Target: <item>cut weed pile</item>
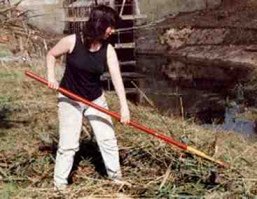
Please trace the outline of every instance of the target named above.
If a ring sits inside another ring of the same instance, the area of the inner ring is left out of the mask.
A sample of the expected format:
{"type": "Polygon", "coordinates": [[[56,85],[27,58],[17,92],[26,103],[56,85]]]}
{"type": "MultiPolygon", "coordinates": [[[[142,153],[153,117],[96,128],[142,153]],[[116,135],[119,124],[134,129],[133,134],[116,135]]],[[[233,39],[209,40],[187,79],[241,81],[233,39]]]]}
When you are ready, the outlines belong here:
{"type": "Polygon", "coordinates": [[[36,54],[40,56],[44,56],[47,50],[49,45],[53,45],[60,37],[56,35],[51,34],[45,31],[39,30],[35,27],[27,23],[28,18],[29,20],[28,13],[30,11],[24,11],[17,9],[18,5],[22,2],[22,0],[15,3],[10,4],[10,1],[4,1],[0,2],[0,59],[6,61],[19,60],[21,59],[29,61],[34,54],[36,54]]]}
{"type": "MultiPolygon", "coordinates": [[[[159,114],[154,109],[130,103],[132,119],[173,137],[178,140],[205,152],[214,157],[232,164],[229,169],[219,168],[212,163],[181,151],[160,141],[153,137],[115,122],[115,127],[120,149],[120,155],[124,179],[132,183],[132,187],[120,186],[113,184],[105,177],[102,161],[94,140],[89,128],[84,128],[81,140],[81,148],[76,157],[76,163],[71,178],[71,189],[66,198],[75,198],[88,196],[117,198],[122,197],[147,197],[198,196],[214,197],[251,196],[256,194],[256,179],[252,177],[256,175],[256,156],[257,148],[255,140],[246,138],[231,132],[212,132],[189,122],[174,118],[166,117],[159,114]],[[162,123],[164,118],[172,132],[162,123]]],[[[45,72],[43,62],[37,61],[34,65],[17,62],[10,65],[2,62],[0,69],[1,78],[0,87],[2,94],[0,100],[0,140],[1,144],[0,149],[0,197],[6,197],[11,196],[15,198],[59,198],[59,194],[54,192],[52,182],[55,154],[57,146],[58,132],[57,107],[56,93],[39,83],[24,76],[24,70],[32,70],[43,76],[45,72]]],[[[119,111],[117,96],[108,92],[107,96],[111,111],[119,111]]]]}

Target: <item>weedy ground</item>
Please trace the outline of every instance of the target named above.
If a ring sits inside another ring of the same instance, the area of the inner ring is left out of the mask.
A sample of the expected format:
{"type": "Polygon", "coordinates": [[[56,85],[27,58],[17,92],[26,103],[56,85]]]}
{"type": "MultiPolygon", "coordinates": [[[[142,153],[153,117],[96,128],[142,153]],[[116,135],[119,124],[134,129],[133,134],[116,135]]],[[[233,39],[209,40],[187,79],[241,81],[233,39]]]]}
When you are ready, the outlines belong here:
{"type": "MultiPolygon", "coordinates": [[[[222,168],[211,162],[184,152],[149,135],[114,121],[120,152],[120,157],[124,179],[132,184],[132,187],[122,186],[117,186],[106,178],[104,167],[96,144],[90,128],[85,120],[81,140],[81,147],[75,158],[75,163],[70,180],[69,192],[64,195],[53,190],[53,171],[58,138],[57,99],[56,92],[24,75],[25,70],[31,70],[42,76],[45,76],[45,68],[43,58],[27,61],[1,62],[0,69],[0,120],[0,198],[96,198],[161,198],[184,197],[228,198],[244,196],[251,197],[257,194],[256,186],[257,146],[255,137],[250,139],[232,132],[214,132],[203,128],[189,121],[183,121],[182,119],[163,116],[155,109],[144,106],[129,103],[132,119],[196,148],[218,159],[228,163],[230,167],[226,169],[222,168]]],[[[117,97],[112,93],[107,93],[107,98],[111,110],[119,112],[119,105],[117,97]]]]}

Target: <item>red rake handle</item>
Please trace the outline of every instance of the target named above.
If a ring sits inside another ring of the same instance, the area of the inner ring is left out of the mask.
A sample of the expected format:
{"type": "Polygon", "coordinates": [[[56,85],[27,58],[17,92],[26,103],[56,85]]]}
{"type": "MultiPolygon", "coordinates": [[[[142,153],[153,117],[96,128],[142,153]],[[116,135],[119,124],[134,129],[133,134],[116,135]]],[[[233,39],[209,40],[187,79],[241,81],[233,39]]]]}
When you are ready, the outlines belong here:
{"type": "MultiPolygon", "coordinates": [[[[203,158],[207,159],[220,165],[226,168],[230,167],[227,164],[213,158],[200,151],[175,140],[163,134],[159,133],[154,130],[140,124],[134,121],[129,121],[128,125],[145,132],[154,136],[164,141],[169,144],[176,146],[179,148],[189,152],[197,155],[203,158]]],[[[120,121],[121,117],[118,113],[110,111],[99,106],[75,94],[63,88],[59,87],[57,90],[67,96],[73,99],[81,102],[85,104],[111,116],[120,121]]],[[[27,71],[26,70],[25,74],[30,77],[46,85],[48,85],[48,84],[47,80],[31,72],[27,71]]]]}
{"type": "MultiPolygon", "coordinates": [[[[157,132],[154,130],[140,124],[134,121],[129,121],[131,122],[127,123],[128,125],[145,132],[154,136],[168,143],[169,144],[176,146],[181,149],[186,150],[187,150],[187,145],[186,145],[175,140],[167,136],[157,132]]],[[[121,117],[118,113],[110,111],[95,104],[71,92],[63,88],[59,87],[57,90],[63,94],[77,101],[79,101],[85,104],[111,116],[120,121],[121,117]]],[[[48,81],[45,79],[29,71],[26,71],[25,74],[30,77],[46,85],[48,85],[48,81]]]]}

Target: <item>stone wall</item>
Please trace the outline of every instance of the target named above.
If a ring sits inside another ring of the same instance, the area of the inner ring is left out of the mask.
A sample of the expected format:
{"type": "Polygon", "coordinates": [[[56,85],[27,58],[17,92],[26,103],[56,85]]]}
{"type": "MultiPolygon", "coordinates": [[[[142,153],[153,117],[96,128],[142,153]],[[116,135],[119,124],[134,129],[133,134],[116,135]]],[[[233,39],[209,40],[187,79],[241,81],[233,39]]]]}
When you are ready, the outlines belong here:
{"type": "Polygon", "coordinates": [[[140,4],[140,9],[142,14],[146,14],[147,16],[147,20],[150,21],[154,20],[158,20],[168,15],[176,15],[182,12],[190,12],[194,11],[199,10],[214,8],[220,5],[222,0],[139,0],[140,4]]]}
{"type": "Polygon", "coordinates": [[[63,0],[23,0],[20,6],[21,9],[25,9],[30,11],[29,14],[29,22],[34,25],[35,25],[39,28],[50,32],[57,33],[63,33],[64,27],[64,23],[65,15],[63,7],[63,0]]]}

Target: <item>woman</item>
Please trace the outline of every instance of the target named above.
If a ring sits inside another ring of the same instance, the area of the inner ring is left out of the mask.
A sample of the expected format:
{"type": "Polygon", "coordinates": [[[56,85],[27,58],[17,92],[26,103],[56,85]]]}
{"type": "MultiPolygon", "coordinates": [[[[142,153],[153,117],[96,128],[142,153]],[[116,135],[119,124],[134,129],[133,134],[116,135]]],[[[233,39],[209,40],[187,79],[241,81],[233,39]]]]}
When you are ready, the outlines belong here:
{"type": "MultiPolygon", "coordinates": [[[[100,77],[107,67],[111,76],[116,92],[119,98],[120,103],[121,123],[128,123],[130,119],[130,115],[127,102],[116,53],[112,45],[108,44],[106,41],[113,32],[116,20],[116,13],[112,8],[102,5],[100,5],[92,9],[87,23],[82,35],[73,34],[63,38],[47,53],[47,66],[48,86],[53,89],[57,89],[59,86],[55,76],[54,69],[56,58],[61,55],[66,54],[66,68],[60,86],[91,101],[96,104],[105,108],[108,108],[104,94],[101,86],[100,77]]],[[[73,165],[74,157],[79,148],[79,140],[81,129],[83,116],[87,116],[94,132],[105,166],[109,178],[118,183],[121,182],[121,174],[117,142],[114,132],[112,122],[109,116],[83,104],[81,102],[75,101],[59,93],[58,103],[59,131],[59,142],[54,173],[54,184],[57,189],[65,189],[67,184],[67,179],[73,165]]]]}

